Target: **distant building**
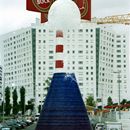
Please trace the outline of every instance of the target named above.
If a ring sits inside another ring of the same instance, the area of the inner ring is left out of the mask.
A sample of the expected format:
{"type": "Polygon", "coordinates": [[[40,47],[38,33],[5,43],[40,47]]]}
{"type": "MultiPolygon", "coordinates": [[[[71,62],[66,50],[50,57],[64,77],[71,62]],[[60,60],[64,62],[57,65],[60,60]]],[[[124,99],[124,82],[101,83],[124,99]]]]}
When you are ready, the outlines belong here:
{"type": "Polygon", "coordinates": [[[96,31],[98,31],[97,35],[99,36],[99,39],[97,39],[99,43],[98,45],[97,43],[97,50],[99,55],[98,55],[96,64],[98,68],[97,74],[98,76],[98,96],[102,98],[105,104],[106,102],[108,97],[110,96],[114,102],[119,102],[119,91],[120,93],[121,100],[124,99],[128,99],[129,91],[129,41],[128,36],[126,33],[122,32],[118,32],[118,30],[115,32],[112,28],[102,27],[104,28],[100,28],[96,31]],[[120,86],[120,91],[119,88],[119,84],[120,86]],[[120,79],[119,79],[119,75],[120,75],[120,79]],[[118,82],[120,80],[120,85],[119,82],[118,82]],[[120,71],[120,74],[118,72],[120,71]]]}
{"type": "MultiPolygon", "coordinates": [[[[128,43],[129,45],[128,37],[126,33],[120,33],[116,32],[109,28],[99,27],[101,26],[91,23],[87,23],[86,21],[82,21],[81,26],[77,29],[70,30],[64,35],[65,59],[66,72],[72,73],[74,72],[80,87],[80,90],[84,100],[89,96],[93,96],[95,100],[99,97],[103,99],[103,105],[107,104],[107,99],[110,95],[114,101],[114,102],[118,102],[118,98],[119,92],[117,80],[118,80],[117,74],[112,72],[121,70],[121,80],[120,87],[121,99],[126,98],[129,92],[127,91],[129,86],[128,75],[128,43]]],[[[54,72],[55,48],[56,41],[55,36],[56,35],[55,30],[53,30],[46,24],[39,24],[28,27],[30,28],[25,28],[6,34],[2,36],[4,55],[3,53],[4,61],[4,69],[11,74],[5,77],[5,85],[10,86],[13,90],[15,86],[19,92],[20,87],[23,86],[26,88],[26,102],[31,99],[35,99],[37,108],[41,105],[46,94],[45,88],[47,87],[45,82],[48,78],[52,76],[54,72]]]]}
{"type": "Polygon", "coordinates": [[[34,87],[33,89],[34,83],[34,70],[33,66],[35,65],[34,58],[35,60],[34,53],[31,53],[36,49],[32,49],[34,48],[34,40],[35,36],[33,34],[33,30],[30,26],[30,28],[22,29],[7,34],[2,37],[4,39],[3,42],[3,52],[4,65],[3,65],[5,72],[4,71],[5,75],[5,87],[10,86],[11,94],[15,87],[16,88],[19,95],[20,88],[22,87],[22,86],[26,88],[26,102],[31,99],[34,98],[34,87]],[[7,73],[9,74],[6,74],[7,73]]]}

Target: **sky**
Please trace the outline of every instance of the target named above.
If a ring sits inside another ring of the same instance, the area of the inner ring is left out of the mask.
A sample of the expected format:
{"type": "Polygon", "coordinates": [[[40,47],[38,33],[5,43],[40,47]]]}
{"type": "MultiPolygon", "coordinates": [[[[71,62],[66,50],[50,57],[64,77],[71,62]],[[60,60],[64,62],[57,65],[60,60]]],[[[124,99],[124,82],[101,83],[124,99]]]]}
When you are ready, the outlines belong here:
{"type": "MultiPolygon", "coordinates": [[[[31,12],[26,10],[26,0],[0,0],[0,35],[7,33],[14,30],[29,26],[30,24],[35,22],[35,18],[40,18],[40,14],[39,13],[31,12]]],[[[102,17],[114,15],[121,14],[125,14],[130,13],[130,0],[92,0],[92,17],[102,17]]]]}

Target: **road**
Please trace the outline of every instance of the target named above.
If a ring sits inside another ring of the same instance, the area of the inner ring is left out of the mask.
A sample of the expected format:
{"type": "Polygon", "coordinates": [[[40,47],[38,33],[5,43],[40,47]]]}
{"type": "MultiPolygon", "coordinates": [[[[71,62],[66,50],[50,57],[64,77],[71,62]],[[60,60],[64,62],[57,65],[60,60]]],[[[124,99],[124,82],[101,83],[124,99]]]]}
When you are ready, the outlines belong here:
{"type": "Polygon", "coordinates": [[[36,124],[35,122],[34,124],[24,129],[21,130],[35,130],[36,124]]]}

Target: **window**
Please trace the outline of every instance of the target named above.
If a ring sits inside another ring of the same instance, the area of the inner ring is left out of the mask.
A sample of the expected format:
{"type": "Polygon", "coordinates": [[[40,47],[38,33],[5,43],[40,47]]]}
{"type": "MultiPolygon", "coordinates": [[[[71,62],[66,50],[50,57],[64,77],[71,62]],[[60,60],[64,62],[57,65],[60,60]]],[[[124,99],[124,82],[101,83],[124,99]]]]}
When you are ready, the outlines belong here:
{"type": "Polygon", "coordinates": [[[118,68],[121,68],[121,65],[117,65],[118,68]]]}
{"type": "Polygon", "coordinates": [[[75,68],[76,67],[73,67],[73,71],[75,68]]]}
{"type": "Polygon", "coordinates": [[[39,40],[39,43],[41,43],[41,40],[39,40]]]}
{"type": "Polygon", "coordinates": [[[82,64],[83,64],[83,61],[80,61],[77,63],[82,64]]]}
{"type": "Polygon", "coordinates": [[[120,48],[121,46],[122,45],[117,45],[117,48],[120,48]]]}
{"type": "Polygon", "coordinates": [[[120,61],[122,60],[117,60],[118,63],[122,62],[120,61]]]}
{"type": "Polygon", "coordinates": [[[117,50],[117,52],[121,52],[121,50],[117,50]]]}
{"type": "Polygon", "coordinates": [[[83,70],[83,67],[79,67],[79,70],[83,70]]]}
{"type": "Polygon", "coordinates": [[[83,32],[83,29],[79,29],[79,32],[83,32]]]}
{"type": "Polygon", "coordinates": [[[121,41],[122,40],[117,40],[117,43],[120,43],[121,41]]]}
{"type": "Polygon", "coordinates": [[[41,29],[39,29],[39,33],[41,33],[41,29]]]}
{"type": "Polygon", "coordinates": [[[122,57],[120,56],[122,55],[117,55],[118,58],[122,57]]]}
{"type": "Polygon", "coordinates": [[[78,53],[83,53],[83,51],[78,51],[78,53]]]}
{"type": "Polygon", "coordinates": [[[54,54],[53,53],[52,49],[51,51],[49,51],[50,54],[54,54]]]}
{"type": "Polygon", "coordinates": [[[79,83],[79,86],[83,86],[83,83],[79,83]]]}
{"type": "Polygon", "coordinates": [[[53,56],[49,56],[49,59],[53,59],[53,56]]]}
{"type": "Polygon", "coordinates": [[[53,70],[53,67],[49,67],[49,70],[53,70]]]}
{"type": "Polygon", "coordinates": [[[122,36],[118,35],[115,37],[119,38],[122,36]]]}

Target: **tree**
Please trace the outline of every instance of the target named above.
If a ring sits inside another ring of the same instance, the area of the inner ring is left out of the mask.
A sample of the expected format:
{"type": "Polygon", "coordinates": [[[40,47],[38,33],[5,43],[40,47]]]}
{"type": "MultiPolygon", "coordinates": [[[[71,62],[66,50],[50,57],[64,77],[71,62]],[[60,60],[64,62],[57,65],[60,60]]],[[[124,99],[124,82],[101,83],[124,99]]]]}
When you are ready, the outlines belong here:
{"type": "Polygon", "coordinates": [[[10,88],[8,87],[6,87],[5,92],[5,114],[8,115],[9,115],[11,110],[10,97],[10,88]]]}
{"type": "Polygon", "coordinates": [[[43,89],[46,90],[48,91],[49,88],[51,83],[51,78],[49,76],[48,79],[45,80],[45,86],[47,86],[43,89]]]}
{"type": "Polygon", "coordinates": [[[19,110],[18,101],[17,103],[18,96],[17,95],[17,91],[18,90],[14,89],[13,94],[13,113],[15,116],[18,112],[19,110]]]}
{"type": "Polygon", "coordinates": [[[40,113],[41,109],[41,105],[39,105],[38,108],[38,113],[40,113]]]}
{"type": "Polygon", "coordinates": [[[127,99],[124,99],[119,103],[123,105],[127,103],[127,99]]]}
{"type": "MultiPolygon", "coordinates": [[[[45,84],[44,91],[46,91],[48,93],[49,88],[51,83],[51,78],[49,76],[45,81],[44,86],[45,84]]],[[[44,97],[46,97],[46,94],[44,94],[44,97]]]]}
{"type": "Polygon", "coordinates": [[[130,100],[126,102],[128,103],[126,104],[130,104],[130,100]]]}
{"type": "Polygon", "coordinates": [[[0,116],[2,114],[3,110],[3,101],[0,106],[0,116]]]}
{"type": "MultiPolygon", "coordinates": [[[[125,105],[127,103],[127,99],[123,99],[120,103],[121,105],[125,105]]],[[[123,110],[124,109],[125,111],[126,107],[123,106],[119,109],[123,110]]]]}
{"type": "MultiPolygon", "coordinates": [[[[43,101],[43,103],[47,95],[51,82],[51,79],[53,79],[49,77],[45,80],[44,85],[44,89],[45,93],[44,91],[43,101]]],[[[40,112],[42,108],[42,104],[41,103],[38,107],[38,111],[40,112]]]]}
{"type": "Polygon", "coordinates": [[[107,105],[109,106],[113,105],[113,102],[111,97],[109,96],[107,100],[107,105]]]}
{"type": "Polygon", "coordinates": [[[28,105],[26,105],[26,110],[29,110],[29,108],[32,112],[34,108],[34,101],[30,99],[28,102],[28,105]]]}
{"type": "Polygon", "coordinates": [[[22,86],[20,89],[20,106],[22,113],[23,116],[25,112],[25,88],[22,86]]]}
{"type": "Polygon", "coordinates": [[[93,96],[89,96],[86,100],[86,105],[93,106],[95,106],[95,102],[93,96]]]}
{"type": "MultiPolygon", "coordinates": [[[[130,100],[126,102],[128,103],[126,104],[130,104],[130,100]]],[[[130,106],[127,107],[129,110],[130,106]]]]}

